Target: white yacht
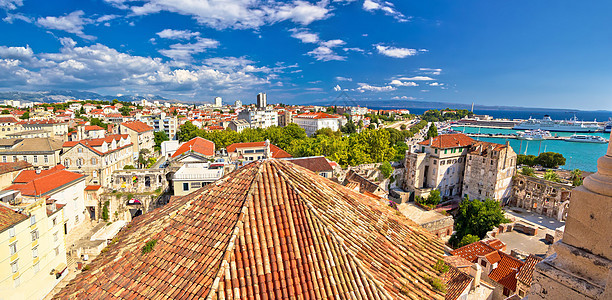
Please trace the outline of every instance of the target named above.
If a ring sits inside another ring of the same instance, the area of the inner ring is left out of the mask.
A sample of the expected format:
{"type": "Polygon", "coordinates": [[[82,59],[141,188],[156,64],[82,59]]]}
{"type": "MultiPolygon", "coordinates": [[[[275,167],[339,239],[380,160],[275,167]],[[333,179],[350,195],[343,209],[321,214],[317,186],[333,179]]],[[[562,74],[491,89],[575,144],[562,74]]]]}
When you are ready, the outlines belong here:
{"type": "Polygon", "coordinates": [[[569,120],[552,120],[549,115],[545,115],[541,120],[531,118],[516,125],[513,129],[518,130],[534,130],[539,129],[549,131],[572,132],[594,132],[598,131],[602,129],[596,122],[579,121],[575,116],[569,120]]]}
{"type": "Polygon", "coordinates": [[[609,141],[608,140],[600,136],[588,135],[581,135],[575,134],[565,141],[572,142],[593,143],[606,143],[609,141]]]}
{"type": "Polygon", "coordinates": [[[612,130],[612,118],[609,118],[609,121],[605,123],[604,128],[603,132],[604,131],[606,133],[610,133],[612,130]]]}
{"type": "Polygon", "coordinates": [[[524,132],[517,132],[517,139],[524,140],[532,140],[537,141],[552,138],[552,136],[549,131],[541,130],[542,129],[537,129],[535,130],[527,130],[524,132]]]}

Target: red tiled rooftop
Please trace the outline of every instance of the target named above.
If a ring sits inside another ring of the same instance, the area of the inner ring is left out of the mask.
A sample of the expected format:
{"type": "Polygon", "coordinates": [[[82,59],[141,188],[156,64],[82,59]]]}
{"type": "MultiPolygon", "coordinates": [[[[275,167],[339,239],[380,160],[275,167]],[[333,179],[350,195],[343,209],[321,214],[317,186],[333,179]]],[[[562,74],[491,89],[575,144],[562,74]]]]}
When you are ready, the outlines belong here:
{"type": "MultiPolygon", "coordinates": [[[[466,147],[471,145],[476,141],[466,135],[461,133],[455,134],[446,134],[440,135],[434,138],[432,142],[432,147],[436,148],[440,148],[442,149],[447,148],[466,147]]],[[[431,138],[426,140],[419,143],[421,145],[427,146],[428,145],[431,138]]]]}
{"type": "Polygon", "coordinates": [[[105,129],[97,125],[89,125],[84,127],[84,131],[100,130],[104,130],[105,129]]]}
{"type": "Polygon", "coordinates": [[[455,250],[451,251],[451,255],[455,256],[459,256],[471,262],[476,262],[478,257],[479,256],[483,256],[490,253],[502,248],[505,246],[502,242],[497,239],[490,242],[480,241],[467,245],[455,250]]]}
{"type": "Polygon", "coordinates": [[[533,272],[536,264],[537,264],[543,259],[531,254],[525,261],[522,268],[520,270],[517,275],[517,280],[518,280],[529,286],[530,286],[533,278],[533,272]]]}
{"type": "Polygon", "coordinates": [[[3,190],[17,190],[21,191],[22,195],[31,196],[41,196],[56,189],[85,177],[84,175],[68,171],[66,171],[63,165],[59,165],[49,170],[44,170],[37,174],[35,170],[27,170],[23,171],[17,176],[13,182],[14,183],[3,190]]]}
{"type": "Polygon", "coordinates": [[[443,299],[444,295],[430,286],[424,277],[437,276],[433,266],[442,254],[442,242],[430,233],[381,202],[352,191],[289,162],[271,159],[252,163],[193,193],[135,219],[130,226],[118,234],[117,241],[89,265],[89,269],[78,274],[55,298],[62,299],[112,298],[117,299],[318,299],[338,298],[355,299],[443,299]],[[155,239],[156,243],[149,253],[142,253],[143,245],[155,239]]]}
{"type": "Polygon", "coordinates": [[[441,279],[446,286],[446,291],[445,300],[455,300],[459,298],[465,289],[469,287],[472,281],[472,277],[456,268],[453,266],[449,265],[449,270],[443,274],[441,279]]]}
{"type": "Polygon", "coordinates": [[[21,213],[19,213],[1,204],[0,205],[0,232],[1,232],[15,224],[16,224],[28,218],[27,216],[21,213]]]}
{"type": "Polygon", "coordinates": [[[86,186],[85,190],[88,191],[96,191],[100,189],[101,187],[101,185],[90,185],[86,186]]]}
{"type": "Polygon", "coordinates": [[[500,260],[497,264],[497,267],[488,274],[489,278],[501,284],[505,287],[513,291],[517,290],[516,289],[516,281],[517,283],[516,275],[524,263],[500,251],[496,251],[500,256],[500,260]]]}
{"type": "Polygon", "coordinates": [[[139,133],[145,132],[148,131],[155,129],[154,128],[140,121],[130,121],[128,122],[124,122],[120,124],[130,129],[139,133]]]}
{"type": "Polygon", "coordinates": [[[3,174],[7,173],[21,170],[32,167],[33,166],[29,163],[24,161],[19,160],[21,161],[14,162],[0,163],[0,175],[3,174]]]}
{"type": "Polygon", "coordinates": [[[288,159],[288,161],[301,166],[312,171],[316,173],[321,172],[326,172],[333,171],[332,167],[325,157],[321,156],[317,156],[315,157],[308,157],[288,159]]]}
{"type": "Polygon", "coordinates": [[[331,118],[336,119],[340,117],[336,116],[321,112],[310,112],[306,113],[300,114],[294,117],[294,118],[298,118],[317,119],[326,119],[331,118]]]}
{"type": "MultiPolygon", "coordinates": [[[[236,152],[236,149],[245,148],[250,148],[265,147],[265,142],[251,142],[247,143],[235,143],[230,145],[226,147],[227,152],[230,153],[236,152]]],[[[275,145],[271,144],[270,145],[270,150],[272,153],[272,158],[288,158],[293,157],[285,151],[275,145]]]]}
{"type": "Polygon", "coordinates": [[[196,137],[182,144],[171,157],[176,157],[186,152],[191,151],[201,154],[205,156],[215,156],[215,144],[211,141],[200,137],[196,137]]]}

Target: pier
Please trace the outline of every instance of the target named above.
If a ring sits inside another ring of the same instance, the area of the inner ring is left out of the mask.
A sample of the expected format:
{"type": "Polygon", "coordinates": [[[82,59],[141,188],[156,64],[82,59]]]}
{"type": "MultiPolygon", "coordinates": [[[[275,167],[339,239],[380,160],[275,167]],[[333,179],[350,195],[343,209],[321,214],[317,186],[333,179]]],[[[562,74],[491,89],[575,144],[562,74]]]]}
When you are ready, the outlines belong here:
{"type": "MultiPolygon", "coordinates": [[[[518,136],[514,134],[506,134],[480,133],[466,133],[464,134],[470,137],[482,137],[493,138],[514,139],[518,139],[518,136]]],[[[570,138],[571,137],[563,136],[554,136],[552,137],[542,139],[545,140],[566,140],[570,138]]],[[[530,141],[530,140],[525,139],[525,140],[530,141]]],[[[531,140],[534,141],[536,140],[531,140]]]]}

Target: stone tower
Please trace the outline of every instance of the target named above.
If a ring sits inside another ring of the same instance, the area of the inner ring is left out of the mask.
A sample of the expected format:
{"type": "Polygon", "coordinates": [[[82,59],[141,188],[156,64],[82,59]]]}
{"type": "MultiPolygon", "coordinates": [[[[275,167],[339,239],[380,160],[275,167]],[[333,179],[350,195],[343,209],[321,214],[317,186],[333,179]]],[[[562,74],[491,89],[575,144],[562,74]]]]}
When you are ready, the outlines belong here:
{"type": "Polygon", "coordinates": [[[572,190],[570,202],[563,239],[553,246],[556,252],[539,263],[534,271],[529,300],[538,299],[612,299],[612,143],[608,143],[607,154],[599,158],[597,172],[584,179],[584,184],[572,190]]]}

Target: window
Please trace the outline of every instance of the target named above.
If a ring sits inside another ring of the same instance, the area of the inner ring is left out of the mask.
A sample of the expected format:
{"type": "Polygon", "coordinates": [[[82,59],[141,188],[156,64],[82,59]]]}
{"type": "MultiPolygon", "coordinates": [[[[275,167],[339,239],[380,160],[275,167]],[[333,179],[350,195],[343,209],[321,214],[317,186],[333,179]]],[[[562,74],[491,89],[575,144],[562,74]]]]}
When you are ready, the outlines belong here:
{"type": "Polygon", "coordinates": [[[201,183],[199,182],[192,182],[191,184],[191,188],[199,188],[201,187],[201,183]]]}
{"type": "Polygon", "coordinates": [[[36,216],[34,215],[33,214],[30,218],[31,225],[34,225],[36,222],[36,216]]]}
{"type": "Polygon", "coordinates": [[[55,232],[53,235],[53,241],[56,242],[58,241],[58,232],[55,232]]]}
{"type": "Polygon", "coordinates": [[[444,165],[445,163],[445,161],[444,160],[440,160],[440,165],[444,165]]]}
{"type": "Polygon", "coordinates": [[[98,171],[96,170],[95,169],[92,173],[92,177],[98,177],[98,171]]]}
{"type": "Polygon", "coordinates": [[[78,223],[79,221],[79,217],[77,214],[75,217],[75,223],[78,223]]]}
{"type": "Polygon", "coordinates": [[[38,157],[39,156],[35,155],[33,157],[33,162],[36,163],[38,162],[38,157]]]}
{"type": "Polygon", "coordinates": [[[24,155],[23,158],[23,160],[27,162],[28,160],[27,161],[27,156],[24,155]]]}
{"type": "Polygon", "coordinates": [[[10,254],[13,255],[16,253],[17,253],[17,251],[16,242],[9,245],[10,250],[10,254]]]}
{"type": "Polygon", "coordinates": [[[7,162],[6,156],[3,156],[2,158],[2,162],[5,163],[7,162]]]}
{"type": "Polygon", "coordinates": [[[15,229],[16,228],[12,227],[10,228],[9,229],[9,237],[11,238],[15,236],[15,229]]]}
{"type": "Polygon", "coordinates": [[[504,287],[503,291],[503,295],[505,296],[509,296],[510,294],[510,290],[508,288],[504,287]]]}
{"type": "Polygon", "coordinates": [[[91,158],[91,163],[92,165],[96,165],[97,164],[97,160],[94,156],[94,158],[91,158]]]}
{"type": "Polygon", "coordinates": [[[437,160],[434,159],[433,162],[433,164],[437,164],[437,160]]]}
{"type": "Polygon", "coordinates": [[[38,257],[38,246],[37,246],[33,248],[32,249],[32,254],[33,258],[34,258],[38,257]]]}
{"type": "Polygon", "coordinates": [[[83,151],[83,150],[80,146],[78,149],[77,147],[77,152],[80,153],[84,152],[83,151]]]}
{"type": "Polygon", "coordinates": [[[487,266],[487,264],[486,260],[482,259],[484,260],[481,260],[481,265],[485,267],[487,266]]]}
{"type": "Polygon", "coordinates": [[[12,274],[13,273],[17,273],[18,271],[18,262],[17,260],[11,263],[12,274]]]}
{"type": "Polygon", "coordinates": [[[52,225],[55,226],[57,225],[57,218],[53,218],[52,221],[52,225]]]}
{"type": "Polygon", "coordinates": [[[76,164],[79,168],[80,167],[83,165],[83,161],[85,161],[81,158],[78,158],[76,162],[76,164]]]}
{"type": "Polygon", "coordinates": [[[40,270],[39,268],[39,264],[38,262],[33,265],[33,269],[34,273],[36,273],[40,270]]]}
{"type": "Polygon", "coordinates": [[[460,164],[462,162],[462,158],[458,158],[457,162],[458,161],[460,164]]]}
{"type": "Polygon", "coordinates": [[[436,149],[434,149],[434,153],[437,154],[438,152],[438,150],[436,149]]]}
{"type": "Polygon", "coordinates": [[[59,247],[55,247],[54,250],[55,252],[55,256],[58,256],[60,254],[59,247]]]}
{"type": "Polygon", "coordinates": [[[13,156],[13,162],[16,162],[17,160],[17,156],[13,156]]]}
{"type": "Polygon", "coordinates": [[[47,163],[49,162],[48,157],[47,155],[44,155],[44,162],[47,163]]]}
{"type": "Polygon", "coordinates": [[[31,232],[32,242],[36,241],[39,237],[39,233],[37,229],[31,232]]]}
{"type": "Polygon", "coordinates": [[[445,149],[444,152],[444,154],[447,154],[448,149],[445,149]]]}
{"type": "Polygon", "coordinates": [[[68,159],[65,159],[64,164],[66,167],[69,167],[71,162],[70,159],[66,158],[68,159]]]}
{"type": "Polygon", "coordinates": [[[188,191],[189,189],[189,183],[183,183],[183,191],[188,191]]]}

